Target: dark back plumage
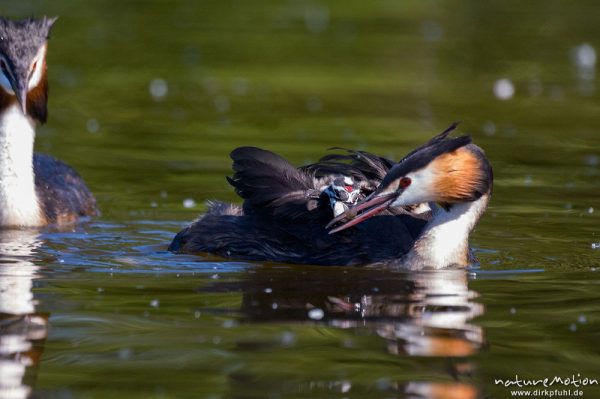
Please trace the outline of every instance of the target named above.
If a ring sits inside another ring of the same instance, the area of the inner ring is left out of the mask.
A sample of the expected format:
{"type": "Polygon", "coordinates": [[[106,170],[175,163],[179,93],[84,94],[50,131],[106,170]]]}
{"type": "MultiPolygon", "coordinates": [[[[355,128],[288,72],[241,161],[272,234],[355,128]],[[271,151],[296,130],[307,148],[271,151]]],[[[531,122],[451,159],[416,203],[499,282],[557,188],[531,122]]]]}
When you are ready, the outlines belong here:
{"type": "Polygon", "coordinates": [[[47,222],[61,224],[70,223],[81,217],[97,215],[96,200],[78,173],[68,165],[48,155],[35,153],[33,163],[37,196],[47,222]]]}

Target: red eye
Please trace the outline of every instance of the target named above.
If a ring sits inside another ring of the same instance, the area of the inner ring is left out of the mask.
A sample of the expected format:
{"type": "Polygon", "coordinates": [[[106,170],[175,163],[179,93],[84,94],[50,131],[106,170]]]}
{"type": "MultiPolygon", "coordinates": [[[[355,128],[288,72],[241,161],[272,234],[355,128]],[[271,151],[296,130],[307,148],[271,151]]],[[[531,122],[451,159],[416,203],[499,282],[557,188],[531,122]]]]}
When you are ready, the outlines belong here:
{"type": "Polygon", "coordinates": [[[400,184],[399,182],[400,187],[404,189],[409,186],[410,186],[411,182],[412,182],[410,178],[408,177],[404,177],[400,179],[400,184]]]}
{"type": "Polygon", "coordinates": [[[355,189],[351,186],[349,185],[345,185],[347,186],[344,186],[345,190],[349,192],[351,192],[355,189]]]}

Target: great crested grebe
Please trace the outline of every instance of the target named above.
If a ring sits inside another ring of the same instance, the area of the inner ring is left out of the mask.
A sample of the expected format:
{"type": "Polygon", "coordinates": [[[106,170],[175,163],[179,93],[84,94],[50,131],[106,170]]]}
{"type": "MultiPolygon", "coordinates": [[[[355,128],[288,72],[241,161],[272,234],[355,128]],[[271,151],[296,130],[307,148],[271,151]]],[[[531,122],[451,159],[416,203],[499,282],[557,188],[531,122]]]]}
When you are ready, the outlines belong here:
{"type": "MultiPolygon", "coordinates": [[[[471,143],[470,137],[448,138],[453,126],[410,153],[394,166],[371,154],[380,161],[375,167],[356,156],[350,164],[330,158],[299,170],[308,173],[346,172],[348,176],[379,176],[361,183],[368,187],[374,183],[379,185],[375,191],[336,217],[327,225],[319,218],[311,219],[306,217],[306,212],[296,212],[297,220],[269,217],[263,212],[246,212],[248,200],[245,196],[244,210],[230,206],[212,210],[179,233],[172,242],[169,250],[190,253],[204,252],[242,260],[263,260],[322,265],[364,265],[378,263],[394,263],[413,270],[426,267],[441,268],[453,265],[466,266],[472,261],[468,245],[469,235],[484,212],[490,199],[492,186],[492,170],[482,150],[471,143]],[[330,232],[327,227],[339,222],[345,223],[330,232]],[[382,170],[387,172],[379,184],[382,170]],[[417,211],[410,206],[420,206],[417,211]]],[[[287,196],[284,192],[270,195],[270,178],[266,177],[254,186],[256,192],[271,198],[270,202],[255,204],[260,210],[270,208],[269,215],[275,215],[287,196]]],[[[302,191],[294,183],[287,187],[290,193],[302,191]]],[[[240,176],[239,185],[245,180],[240,176]]]]}
{"type": "Polygon", "coordinates": [[[79,175],[68,165],[48,155],[33,153],[36,123],[44,123],[47,118],[47,96],[48,86],[46,72],[46,59],[47,43],[49,32],[56,18],[29,19],[14,21],[0,16],[0,227],[31,227],[57,223],[69,223],[82,216],[91,216],[96,214],[96,201],[79,175]]]}
{"type": "Polygon", "coordinates": [[[339,222],[343,223],[332,230],[330,234],[338,233],[367,220],[386,210],[422,203],[430,203],[431,211],[427,224],[415,234],[409,251],[401,256],[400,263],[410,268],[417,268],[422,265],[438,268],[454,265],[467,266],[473,258],[469,250],[468,238],[486,209],[492,193],[493,181],[492,169],[482,149],[471,143],[468,135],[454,139],[433,140],[421,149],[393,167],[385,177],[376,191],[347,211],[334,218],[327,227],[332,226],[339,222]]]}

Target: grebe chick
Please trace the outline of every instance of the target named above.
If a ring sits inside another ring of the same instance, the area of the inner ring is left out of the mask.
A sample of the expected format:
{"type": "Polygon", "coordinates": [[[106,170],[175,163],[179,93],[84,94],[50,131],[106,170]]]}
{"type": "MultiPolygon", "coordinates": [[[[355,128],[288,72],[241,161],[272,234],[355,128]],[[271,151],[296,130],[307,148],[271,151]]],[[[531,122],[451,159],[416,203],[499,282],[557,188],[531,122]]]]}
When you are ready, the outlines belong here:
{"type": "MultiPolygon", "coordinates": [[[[370,218],[361,213],[347,224],[355,224],[355,228],[331,235],[326,228],[324,208],[316,205],[311,209],[321,209],[316,218],[307,207],[308,186],[318,187],[314,175],[304,184],[305,172],[348,170],[347,176],[365,176],[376,169],[367,167],[368,171],[358,172],[356,165],[333,165],[329,162],[319,163],[298,169],[291,166],[264,168],[264,164],[247,159],[246,167],[241,169],[234,163],[236,192],[245,199],[243,208],[219,205],[176,235],[168,250],[189,253],[209,253],[234,259],[327,265],[364,265],[376,263],[396,263],[400,260],[407,260],[407,268],[443,267],[455,264],[463,266],[468,264],[468,235],[483,212],[491,194],[491,170],[482,150],[471,144],[470,137],[447,138],[452,127],[411,153],[387,172],[377,191],[333,220],[342,221],[355,211],[370,210],[371,205],[381,205],[392,198],[378,199],[392,190],[400,199],[390,208],[391,202],[377,208],[378,216],[370,218]],[[397,190],[402,177],[413,178],[413,188],[417,194],[403,198],[397,190]],[[410,254],[427,254],[429,250],[436,253],[444,251],[433,247],[442,245],[446,248],[461,248],[447,251],[451,255],[438,257],[417,257],[410,254]],[[404,207],[416,205],[419,210],[413,214],[404,207]],[[448,242],[438,240],[444,233],[448,242]],[[272,170],[271,175],[256,170],[272,170]],[[461,219],[460,224],[452,223],[455,218],[461,219]],[[441,208],[432,202],[442,202],[441,208]],[[431,201],[429,207],[420,205],[431,201]]],[[[367,188],[373,181],[358,182],[367,188]]]]}
{"type": "Polygon", "coordinates": [[[14,21],[0,16],[0,227],[31,227],[57,223],[69,223],[83,216],[92,216],[96,214],[96,201],[79,175],[68,165],[50,156],[33,152],[36,124],[45,122],[47,118],[48,87],[46,69],[46,55],[49,32],[56,18],[28,19],[14,21]]]}
{"type": "Polygon", "coordinates": [[[350,209],[350,206],[355,205],[359,199],[364,199],[364,195],[362,195],[361,190],[349,176],[337,176],[332,180],[330,184],[323,189],[322,192],[329,200],[329,205],[333,213],[333,217],[336,217],[350,209]]]}

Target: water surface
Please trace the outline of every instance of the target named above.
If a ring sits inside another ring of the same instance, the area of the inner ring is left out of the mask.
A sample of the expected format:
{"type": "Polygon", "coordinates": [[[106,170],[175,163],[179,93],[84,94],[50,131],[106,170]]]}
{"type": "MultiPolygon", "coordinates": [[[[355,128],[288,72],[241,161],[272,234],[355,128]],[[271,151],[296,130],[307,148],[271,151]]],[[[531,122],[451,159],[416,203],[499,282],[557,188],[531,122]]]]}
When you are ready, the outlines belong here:
{"type": "MultiPolygon", "coordinates": [[[[597,143],[600,124],[595,61],[600,42],[599,10],[595,2],[370,1],[217,1],[79,2],[60,0],[51,2],[11,3],[4,8],[8,16],[61,15],[52,33],[48,56],[50,86],[49,122],[38,131],[37,149],[74,164],[97,196],[102,217],[62,230],[6,232],[0,235],[0,397],[101,398],[107,397],[306,398],[443,398],[510,397],[509,390],[494,384],[495,378],[570,376],[574,374],[600,379],[599,327],[600,313],[600,200],[600,148],[597,143]],[[223,177],[230,172],[229,152],[238,145],[258,145],[274,150],[297,164],[314,161],[334,145],[367,150],[397,159],[455,121],[485,149],[496,173],[492,204],[471,239],[481,263],[468,271],[408,272],[375,269],[250,263],[166,253],[166,245],[180,228],[203,212],[206,199],[238,201],[223,177]]],[[[585,387],[585,398],[600,396],[598,387],[585,387]]]]}

